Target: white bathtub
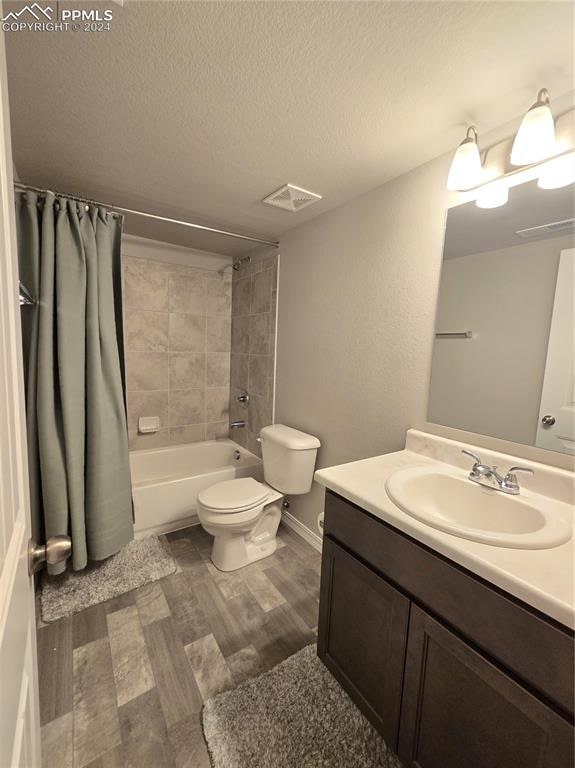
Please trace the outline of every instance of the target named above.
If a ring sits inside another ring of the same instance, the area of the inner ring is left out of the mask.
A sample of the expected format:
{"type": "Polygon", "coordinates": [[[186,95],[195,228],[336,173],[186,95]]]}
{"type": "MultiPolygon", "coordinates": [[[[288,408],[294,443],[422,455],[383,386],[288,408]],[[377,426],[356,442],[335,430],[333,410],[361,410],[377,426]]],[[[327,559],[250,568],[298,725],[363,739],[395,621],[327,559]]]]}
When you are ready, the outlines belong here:
{"type": "Polygon", "coordinates": [[[262,465],[260,459],[231,440],[215,440],[161,448],[130,451],[130,460],[135,517],[135,536],[139,538],[147,535],[175,530],[198,522],[196,509],[198,492],[218,482],[248,475],[262,481],[262,465]],[[234,458],[239,450],[239,459],[234,458]]]}

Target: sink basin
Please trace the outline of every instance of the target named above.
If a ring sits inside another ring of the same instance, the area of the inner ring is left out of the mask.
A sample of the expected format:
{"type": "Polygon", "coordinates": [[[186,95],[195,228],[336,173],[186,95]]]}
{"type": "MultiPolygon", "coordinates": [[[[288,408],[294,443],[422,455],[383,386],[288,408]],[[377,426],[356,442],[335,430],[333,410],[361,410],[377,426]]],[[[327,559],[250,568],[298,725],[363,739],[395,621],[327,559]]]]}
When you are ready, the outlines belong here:
{"type": "Polygon", "coordinates": [[[469,480],[464,472],[417,466],[395,471],[387,480],[386,489],[391,500],[407,514],[426,524],[456,536],[501,547],[528,549],[544,549],[557,546],[569,540],[572,534],[571,525],[557,512],[558,503],[544,497],[525,493],[514,496],[481,486],[469,480]]]}

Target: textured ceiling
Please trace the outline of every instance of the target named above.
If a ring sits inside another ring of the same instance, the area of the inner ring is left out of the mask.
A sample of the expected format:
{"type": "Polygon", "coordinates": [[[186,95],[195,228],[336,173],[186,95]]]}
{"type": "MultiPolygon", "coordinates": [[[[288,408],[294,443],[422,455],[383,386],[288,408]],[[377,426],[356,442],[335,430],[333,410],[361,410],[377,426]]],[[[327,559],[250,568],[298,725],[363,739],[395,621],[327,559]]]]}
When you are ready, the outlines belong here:
{"type": "MultiPolygon", "coordinates": [[[[112,31],[105,33],[6,33],[15,166],[24,181],[127,206],[273,237],[444,152],[460,141],[465,123],[474,121],[483,133],[523,113],[543,85],[554,97],[573,89],[573,3],[562,2],[144,2],[127,0],[122,8],[115,5],[112,31]],[[287,181],[323,194],[323,200],[295,215],[263,205],[259,200],[287,181]]],[[[196,239],[190,230],[128,221],[131,232],[211,250],[233,252],[237,246],[220,238],[196,239]]]]}

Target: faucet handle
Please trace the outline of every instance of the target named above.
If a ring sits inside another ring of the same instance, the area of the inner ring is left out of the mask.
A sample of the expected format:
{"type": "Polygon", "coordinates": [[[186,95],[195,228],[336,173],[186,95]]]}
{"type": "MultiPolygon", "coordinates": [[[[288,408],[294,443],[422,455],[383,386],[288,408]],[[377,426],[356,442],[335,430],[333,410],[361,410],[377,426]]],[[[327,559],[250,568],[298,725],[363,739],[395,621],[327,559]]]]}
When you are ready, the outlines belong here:
{"type": "Polygon", "coordinates": [[[512,466],[508,471],[503,480],[503,483],[506,488],[511,489],[515,493],[519,493],[519,485],[516,476],[515,472],[524,472],[533,475],[534,471],[530,468],[519,466],[512,466]]]}
{"type": "Polygon", "coordinates": [[[462,449],[462,453],[467,455],[474,459],[475,463],[475,465],[480,465],[483,463],[482,462],[481,458],[472,452],[465,449],[462,449]]]}
{"type": "Polygon", "coordinates": [[[506,480],[511,482],[516,481],[515,472],[524,472],[534,476],[534,470],[526,467],[518,466],[512,466],[508,471],[505,478],[506,480]]]}
{"type": "Polygon", "coordinates": [[[476,479],[480,477],[484,474],[488,474],[492,469],[484,465],[480,457],[472,452],[464,449],[462,449],[462,453],[468,455],[475,461],[470,471],[469,475],[470,479],[476,479]]]}
{"type": "Polygon", "coordinates": [[[242,390],[239,395],[236,396],[236,400],[242,407],[247,408],[249,404],[250,400],[250,396],[246,390],[242,390]]]}

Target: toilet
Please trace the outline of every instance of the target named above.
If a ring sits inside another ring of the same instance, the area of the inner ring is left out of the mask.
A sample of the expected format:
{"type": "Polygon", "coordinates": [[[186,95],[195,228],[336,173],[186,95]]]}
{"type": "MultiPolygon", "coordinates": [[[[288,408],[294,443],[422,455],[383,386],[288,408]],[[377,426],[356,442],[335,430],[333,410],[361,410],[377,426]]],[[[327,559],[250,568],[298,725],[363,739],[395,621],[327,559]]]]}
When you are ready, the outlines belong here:
{"type": "Polygon", "coordinates": [[[311,488],[317,452],[321,442],[315,437],[281,424],[275,424],[263,428],[260,433],[265,483],[261,483],[250,477],[239,478],[214,484],[198,494],[198,514],[201,525],[214,539],[211,559],[215,566],[221,571],[232,571],[273,554],[277,545],[276,536],[281,518],[282,499],[285,494],[295,495],[308,493],[311,488]]]}

